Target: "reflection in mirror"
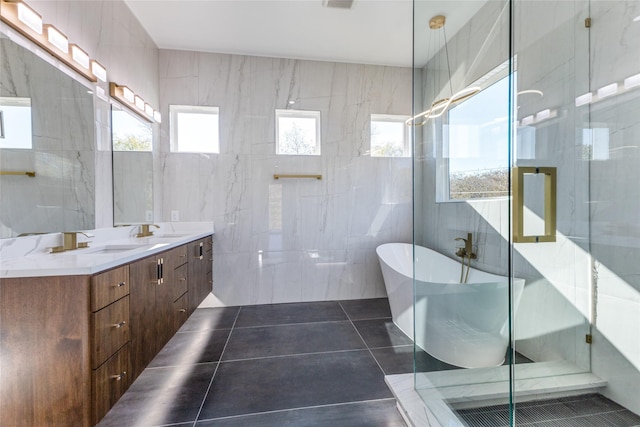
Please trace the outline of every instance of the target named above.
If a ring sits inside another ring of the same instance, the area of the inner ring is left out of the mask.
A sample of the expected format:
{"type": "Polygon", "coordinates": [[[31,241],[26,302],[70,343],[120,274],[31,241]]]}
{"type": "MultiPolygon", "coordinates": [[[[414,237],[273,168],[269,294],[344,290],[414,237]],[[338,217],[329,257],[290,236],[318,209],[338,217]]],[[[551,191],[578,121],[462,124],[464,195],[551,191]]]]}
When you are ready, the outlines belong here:
{"type": "Polygon", "coordinates": [[[85,86],[29,50],[0,33],[0,94],[2,133],[5,137],[0,140],[0,169],[4,172],[35,172],[35,176],[24,174],[0,174],[0,238],[14,237],[26,233],[37,233],[95,229],[95,130],[93,93],[85,86]]]}
{"type": "Polygon", "coordinates": [[[132,114],[116,105],[112,105],[111,113],[113,156],[114,225],[146,223],[153,222],[153,166],[152,143],[152,130],[150,124],[142,121],[132,114]]]}

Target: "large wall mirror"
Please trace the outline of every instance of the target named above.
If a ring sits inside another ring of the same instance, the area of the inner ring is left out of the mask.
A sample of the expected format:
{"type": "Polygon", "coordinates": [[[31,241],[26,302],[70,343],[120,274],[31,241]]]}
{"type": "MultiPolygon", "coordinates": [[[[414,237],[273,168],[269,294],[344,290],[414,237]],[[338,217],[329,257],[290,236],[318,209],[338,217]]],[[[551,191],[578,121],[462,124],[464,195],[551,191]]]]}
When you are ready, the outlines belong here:
{"type": "Polygon", "coordinates": [[[91,90],[54,66],[0,33],[0,123],[0,238],[14,237],[21,234],[95,229],[95,141],[94,96],[91,90]]]}
{"type": "Polygon", "coordinates": [[[114,225],[149,223],[153,222],[153,166],[152,143],[152,129],[150,124],[141,120],[136,116],[114,103],[111,112],[113,155],[113,177],[114,225]]]}

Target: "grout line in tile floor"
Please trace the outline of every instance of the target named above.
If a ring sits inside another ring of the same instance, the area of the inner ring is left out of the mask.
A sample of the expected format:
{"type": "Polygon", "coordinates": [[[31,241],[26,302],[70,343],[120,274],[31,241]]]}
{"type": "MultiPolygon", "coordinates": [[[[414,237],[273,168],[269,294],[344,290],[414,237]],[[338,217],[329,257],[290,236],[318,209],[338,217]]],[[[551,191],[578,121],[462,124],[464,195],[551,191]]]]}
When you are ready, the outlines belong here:
{"type": "Polygon", "coordinates": [[[339,320],[318,321],[314,322],[304,322],[277,324],[268,324],[252,326],[237,326],[232,329],[252,329],[263,328],[280,327],[289,326],[306,325],[319,324],[336,323],[340,323],[349,322],[350,320],[347,316],[347,319],[339,320]]]}
{"type": "Polygon", "coordinates": [[[322,408],[326,408],[361,404],[366,403],[384,402],[391,401],[395,401],[395,398],[386,398],[384,399],[376,399],[338,403],[322,405],[315,405],[282,409],[276,410],[234,415],[214,418],[202,419],[197,420],[196,422],[228,420],[259,415],[282,413],[293,411],[313,409],[322,408]]]}
{"type": "Polygon", "coordinates": [[[298,353],[278,355],[257,357],[238,359],[220,360],[219,363],[231,363],[241,361],[263,360],[266,359],[277,359],[282,358],[303,356],[312,355],[317,355],[337,353],[344,353],[364,351],[368,348],[364,347],[362,348],[343,350],[339,350],[323,351],[302,353],[298,353]]]}
{"type": "Polygon", "coordinates": [[[362,341],[363,344],[376,364],[379,368],[383,375],[387,375],[386,374],[384,370],[377,359],[373,354],[371,350],[359,331],[356,327],[353,321],[344,308],[341,302],[338,301],[338,303],[341,308],[349,320],[349,321],[356,332],[362,341]]]}
{"type": "Polygon", "coordinates": [[[197,422],[201,412],[204,406],[206,399],[213,384],[215,377],[220,365],[220,361],[226,349],[232,334],[235,325],[242,310],[241,307],[236,314],[235,318],[228,336],[217,363],[213,374],[206,391],[203,396],[203,399],[200,406],[193,423],[193,427],[196,427],[197,422]]]}

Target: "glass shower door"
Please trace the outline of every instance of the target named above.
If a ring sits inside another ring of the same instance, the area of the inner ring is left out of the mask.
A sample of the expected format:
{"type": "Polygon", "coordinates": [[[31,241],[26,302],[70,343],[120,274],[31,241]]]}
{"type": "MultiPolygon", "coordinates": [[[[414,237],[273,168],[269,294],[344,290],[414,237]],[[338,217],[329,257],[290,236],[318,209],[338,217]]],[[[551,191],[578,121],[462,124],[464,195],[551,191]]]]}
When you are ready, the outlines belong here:
{"type": "MultiPolygon", "coordinates": [[[[415,388],[430,412],[444,425],[462,425],[464,412],[488,402],[510,402],[513,352],[511,344],[510,216],[509,177],[510,170],[513,108],[510,93],[514,80],[515,59],[511,50],[511,5],[510,1],[454,2],[461,9],[440,17],[441,5],[433,1],[415,1],[414,6],[414,119],[410,123],[414,136],[414,298],[415,388]]],[[[525,281],[515,280],[518,296],[523,293],[525,281]]],[[[510,412],[508,407],[504,414],[508,425],[510,412]]]]}

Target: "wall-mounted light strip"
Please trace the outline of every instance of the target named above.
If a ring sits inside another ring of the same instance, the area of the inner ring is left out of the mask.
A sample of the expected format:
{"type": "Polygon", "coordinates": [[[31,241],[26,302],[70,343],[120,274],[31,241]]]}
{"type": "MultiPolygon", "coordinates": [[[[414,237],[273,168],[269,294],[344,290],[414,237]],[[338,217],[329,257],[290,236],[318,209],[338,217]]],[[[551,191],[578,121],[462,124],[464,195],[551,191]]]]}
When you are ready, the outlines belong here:
{"type": "Polygon", "coordinates": [[[144,101],[141,97],[137,95],[126,86],[121,86],[111,81],[109,85],[111,97],[117,100],[147,122],[153,122],[154,120],[159,123],[161,122],[161,114],[152,108],[150,104],[144,102],[144,101]]]}
{"type": "Polygon", "coordinates": [[[602,87],[596,90],[595,93],[588,92],[575,98],[575,106],[577,107],[597,102],[608,97],[621,95],[627,91],[637,88],[640,88],[640,74],[635,74],[624,79],[623,81],[609,84],[602,87]]]}
{"type": "MultiPolygon", "coordinates": [[[[77,45],[69,43],[68,37],[52,25],[44,23],[42,17],[33,9],[21,0],[0,0],[0,19],[22,35],[92,82],[97,82],[96,73],[90,65],[91,61],[88,54],[77,45]]],[[[103,72],[101,80],[106,81],[106,69],[101,66],[103,72]]]]}

